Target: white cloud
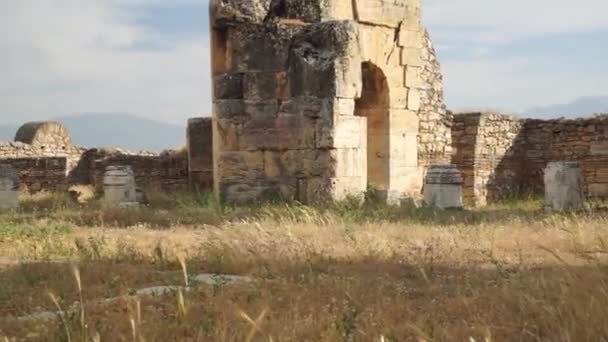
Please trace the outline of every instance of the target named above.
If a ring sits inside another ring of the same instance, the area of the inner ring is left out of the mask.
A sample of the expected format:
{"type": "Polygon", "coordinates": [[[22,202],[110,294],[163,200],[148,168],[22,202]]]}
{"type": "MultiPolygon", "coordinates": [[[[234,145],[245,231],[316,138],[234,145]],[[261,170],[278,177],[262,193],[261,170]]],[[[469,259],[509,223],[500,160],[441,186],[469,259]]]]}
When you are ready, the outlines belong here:
{"type": "MultiPolygon", "coordinates": [[[[129,48],[136,42],[156,41],[155,32],[135,24],[131,17],[138,6],[145,3],[140,0],[20,0],[0,2],[0,47],[0,74],[4,75],[0,85],[1,121],[21,121],[89,111],[104,112],[129,112],[167,121],[182,123],[189,116],[206,114],[209,110],[208,43],[204,37],[176,42],[170,49],[140,50],[129,48]]],[[[193,2],[189,0],[174,0],[171,4],[193,2]]],[[[149,6],[155,3],[145,2],[149,6]]]]}
{"type": "MultiPolygon", "coordinates": [[[[6,0],[0,2],[0,122],[19,122],[81,112],[129,112],[160,120],[183,123],[188,116],[210,114],[209,46],[205,35],[170,42],[166,49],[132,49],[134,43],[154,43],[166,38],[134,20],[143,8],[168,8],[179,5],[205,5],[207,0],[6,0]]],[[[496,108],[515,111],[534,105],[569,101],[580,96],[608,93],[608,66],[592,74],[578,73],[576,65],[546,67],[542,57],[529,58],[522,52],[496,57],[495,48],[517,41],[557,34],[608,30],[608,23],[605,19],[608,3],[604,0],[516,0],[507,1],[487,0],[425,0],[424,7],[426,21],[440,50],[439,57],[445,72],[446,94],[450,108],[496,108]],[[454,57],[465,44],[469,50],[465,56],[454,57]]]]}
{"type": "MultiPolygon", "coordinates": [[[[605,18],[608,11],[608,3],[604,0],[580,0],[576,2],[569,0],[514,0],[508,1],[486,0],[429,0],[424,3],[425,21],[439,50],[439,58],[443,65],[447,104],[451,109],[496,109],[506,111],[522,111],[532,106],[556,103],[566,103],[582,96],[608,94],[608,64],[600,55],[596,56],[597,72],[584,71],[585,58],[569,58],[546,51],[539,50],[531,57],[524,48],[512,49],[515,43],[532,39],[547,43],[553,41],[559,43],[559,36],[578,34],[581,38],[586,35],[608,30],[608,22],[605,18]]],[[[579,46],[581,51],[571,51],[574,56],[593,49],[589,46],[579,46]]]]}
{"type": "Polygon", "coordinates": [[[432,27],[437,39],[456,40],[489,43],[503,43],[515,40],[551,34],[586,32],[608,29],[608,22],[605,17],[608,10],[608,2],[604,0],[579,0],[575,2],[571,0],[512,0],[508,1],[488,0],[429,0],[424,2],[424,13],[427,24],[432,27]]]}

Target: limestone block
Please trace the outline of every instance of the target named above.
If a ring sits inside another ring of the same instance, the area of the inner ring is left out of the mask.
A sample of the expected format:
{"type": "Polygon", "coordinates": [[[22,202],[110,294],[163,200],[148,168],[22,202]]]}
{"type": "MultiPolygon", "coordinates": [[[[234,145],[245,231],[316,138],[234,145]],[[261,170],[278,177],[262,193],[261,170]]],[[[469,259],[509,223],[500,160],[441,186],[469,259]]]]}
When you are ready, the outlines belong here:
{"type": "Polygon", "coordinates": [[[134,173],[131,166],[117,165],[110,166],[107,166],[104,173],[103,182],[104,200],[109,204],[118,205],[122,205],[126,203],[137,203],[137,191],[134,173]]]}
{"type": "Polygon", "coordinates": [[[260,151],[242,151],[238,152],[222,152],[217,157],[217,174],[223,181],[246,180],[252,180],[264,178],[265,171],[264,166],[264,152],[260,151]]]}
{"type": "Polygon", "coordinates": [[[454,165],[434,165],[429,168],[426,175],[424,191],[424,197],[426,205],[443,209],[459,209],[463,208],[462,195],[463,175],[454,165]]]}
{"type": "Polygon", "coordinates": [[[405,15],[404,19],[401,26],[403,29],[414,30],[420,30],[422,26],[421,19],[422,16],[421,11],[421,0],[407,0],[405,15]]]}
{"type": "Polygon", "coordinates": [[[414,88],[409,88],[408,92],[407,105],[407,109],[414,111],[416,111],[420,110],[421,104],[421,95],[419,90],[414,88]]]}
{"type": "Polygon", "coordinates": [[[243,79],[243,88],[244,98],[248,100],[259,101],[287,98],[288,90],[286,72],[251,72],[249,73],[245,73],[243,79]]]}
{"type": "Polygon", "coordinates": [[[371,24],[388,26],[396,28],[403,21],[406,8],[403,3],[397,3],[391,0],[355,0],[357,17],[358,21],[371,24]]]}
{"type": "Polygon", "coordinates": [[[354,115],[355,111],[355,100],[352,98],[336,98],[334,101],[334,110],[335,114],[339,115],[350,116],[354,115]]]}
{"type": "Polygon", "coordinates": [[[583,177],[581,171],[577,162],[560,161],[558,162],[552,162],[548,163],[544,171],[545,193],[545,209],[551,211],[573,211],[583,209],[585,199],[584,194],[583,177]]]}
{"type": "Polygon", "coordinates": [[[318,147],[347,148],[360,148],[365,147],[367,138],[365,140],[367,129],[367,118],[358,116],[336,116],[333,129],[327,129],[319,132],[323,134],[320,138],[318,147]]]}
{"type": "Polygon", "coordinates": [[[213,145],[215,145],[213,150],[234,151],[239,151],[239,137],[241,134],[241,130],[239,127],[239,125],[227,120],[215,119],[217,120],[213,120],[215,141],[213,145]]]}
{"type": "Polygon", "coordinates": [[[285,70],[289,56],[293,28],[287,28],[280,25],[270,26],[254,23],[247,25],[232,26],[227,30],[226,45],[227,72],[234,73],[257,72],[280,72],[285,70]]]}
{"type": "Polygon", "coordinates": [[[336,160],[332,150],[325,150],[309,149],[307,150],[268,151],[264,151],[264,157],[265,175],[270,178],[288,178],[292,177],[299,178],[308,178],[313,177],[328,176],[332,175],[335,168],[336,160]]]}
{"type": "Polygon", "coordinates": [[[341,148],[330,151],[335,161],[335,177],[362,177],[363,181],[367,179],[367,150],[359,148],[341,148]]]}
{"type": "Polygon", "coordinates": [[[290,91],[293,96],[306,96],[354,98],[361,90],[361,65],[358,35],[358,27],[350,21],[333,21],[308,26],[304,32],[294,37],[290,50],[289,67],[288,73],[289,77],[290,91]]]}
{"type": "Polygon", "coordinates": [[[399,86],[391,87],[389,97],[390,95],[389,104],[390,108],[395,109],[407,109],[407,101],[408,97],[409,89],[404,87],[401,85],[399,86]]]}
{"type": "Polygon", "coordinates": [[[214,95],[213,93],[215,99],[243,99],[243,74],[221,74],[213,78],[214,90],[214,95]]]}
{"type": "Polygon", "coordinates": [[[267,100],[265,101],[247,101],[246,100],[244,110],[245,115],[249,120],[243,123],[244,129],[248,130],[269,129],[275,127],[275,121],[278,117],[279,109],[278,100],[267,100]]]}
{"type": "Polygon", "coordinates": [[[330,1],[330,7],[329,12],[326,17],[331,20],[354,20],[354,16],[353,1],[330,1]]]}
{"type": "Polygon", "coordinates": [[[391,174],[395,168],[395,170],[402,167],[413,167],[418,166],[418,152],[417,133],[400,133],[396,134],[391,134],[389,143],[390,145],[390,160],[391,174]]]}
{"type": "Polygon", "coordinates": [[[394,175],[391,175],[391,188],[395,189],[401,193],[403,197],[419,197],[422,192],[423,182],[424,184],[423,173],[423,168],[415,166],[411,166],[409,167],[401,167],[397,169],[394,175]]]}
{"type": "Polygon", "coordinates": [[[403,25],[402,24],[399,34],[399,39],[398,43],[400,47],[421,49],[423,46],[423,33],[419,30],[414,30],[410,29],[403,25]]]}
{"type": "Polygon", "coordinates": [[[331,193],[333,198],[337,200],[342,200],[350,196],[358,197],[362,198],[366,188],[365,182],[363,182],[361,177],[336,177],[331,179],[331,193]]]}
{"type": "Polygon", "coordinates": [[[278,112],[282,113],[305,116],[311,118],[323,118],[326,120],[333,120],[334,111],[333,108],[335,101],[333,98],[327,99],[323,99],[313,96],[300,96],[296,97],[292,97],[288,100],[282,101],[278,112]]]}
{"type": "Polygon", "coordinates": [[[214,100],[212,108],[213,113],[213,117],[221,120],[225,120],[230,121],[234,123],[243,123],[248,118],[245,112],[245,102],[242,100],[233,100],[214,100]]]}
{"type": "Polygon", "coordinates": [[[385,73],[388,85],[391,90],[398,87],[403,87],[404,83],[404,77],[405,73],[404,71],[404,67],[400,65],[396,65],[392,66],[384,65],[383,72],[385,73]]]}
{"type": "Polygon", "coordinates": [[[19,207],[18,200],[18,187],[20,182],[17,174],[14,168],[10,165],[4,165],[0,164],[0,209],[13,209],[19,207]]]}
{"type": "Polygon", "coordinates": [[[411,48],[407,47],[401,49],[401,64],[405,66],[406,65],[411,66],[422,67],[424,64],[422,58],[422,53],[421,49],[417,48],[411,48]]]}
{"type": "Polygon", "coordinates": [[[420,67],[416,67],[411,65],[407,65],[405,68],[405,86],[409,88],[421,88],[424,86],[424,82],[422,78],[422,68],[420,67]]]}
{"type": "Polygon", "coordinates": [[[418,134],[420,125],[419,123],[420,121],[417,112],[411,110],[401,109],[390,109],[390,128],[391,134],[414,133],[414,135],[418,134]]]}
{"type": "Polygon", "coordinates": [[[187,144],[189,164],[190,169],[195,170],[209,170],[212,166],[212,122],[211,118],[190,118],[187,123],[187,144]]]}

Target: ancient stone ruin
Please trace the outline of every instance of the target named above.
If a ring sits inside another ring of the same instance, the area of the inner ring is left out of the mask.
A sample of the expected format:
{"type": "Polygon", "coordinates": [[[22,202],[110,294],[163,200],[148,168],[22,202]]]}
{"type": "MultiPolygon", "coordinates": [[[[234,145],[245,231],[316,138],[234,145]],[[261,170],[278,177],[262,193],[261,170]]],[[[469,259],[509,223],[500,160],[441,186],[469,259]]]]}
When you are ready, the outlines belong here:
{"type": "Polygon", "coordinates": [[[106,169],[116,167],[130,167],[137,189],[157,189],[163,192],[188,191],[213,191],[225,203],[247,203],[266,199],[309,202],[355,196],[372,189],[389,203],[426,197],[428,202],[440,207],[460,207],[460,190],[465,206],[480,206],[514,196],[547,194],[548,198],[562,198],[557,202],[549,201],[554,208],[577,207],[586,198],[608,198],[608,115],[600,115],[584,119],[529,120],[496,113],[471,113],[453,114],[444,108],[441,71],[430,38],[421,21],[421,0],[210,0],[212,49],[213,117],[189,119],[185,132],[186,148],[182,151],[166,151],[161,153],[131,152],[118,149],[74,147],[66,128],[55,122],[28,123],[19,129],[13,142],[0,143],[0,164],[12,166],[18,177],[20,191],[64,191],[75,185],[90,185],[102,192],[106,169]],[[554,162],[576,162],[581,176],[578,186],[557,181],[550,165],[554,162]],[[577,187],[581,190],[575,205],[565,204],[562,194],[577,187]]]}
{"type": "MultiPolygon", "coordinates": [[[[205,136],[209,141],[207,154],[204,147],[198,150],[202,156],[197,163],[197,167],[190,170],[187,151],[174,151],[168,150],[161,153],[156,153],[143,151],[135,152],[120,149],[102,148],[83,148],[74,146],[68,130],[58,122],[36,122],[25,124],[17,131],[14,142],[0,142],[0,163],[9,166],[15,170],[18,176],[19,190],[32,193],[43,191],[52,192],[62,192],[75,185],[91,185],[101,193],[103,189],[104,174],[109,166],[130,167],[139,189],[155,189],[166,192],[185,191],[192,189],[199,191],[210,191],[212,182],[212,162],[211,158],[210,131],[199,130],[198,136],[203,135],[198,141],[205,147],[205,136]]],[[[208,119],[206,127],[211,127],[208,119]]]]}
{"type": "Polygon", "coordinates": [[[266,197],[307,202],[328,198],[339,199],[349,194],[361,194],[370,186],[381,192],[389,200],[419,194],[423,183],[423,167],[432,163],[449,161],[450,141],[449,117],[444,109],[441,74],[429,36],[421,23],[420,0],[213,0],[210,5],[212,40],[212,54],[215,179],[215,189],[224,201],[242,203],[266,197]]]}
{"type": "Polygon", "coordinates": [[[600,115],[582,119],[564,119],[542,120],[523,119],[496,113],[467,113],[455,115],[452,127],[453,148],[454,152],[452,161],[464,174],[464,193],[465,203],[471,206],[481,206],[505,198],[544,193],[544,171],[549,163],[559,161],[578,162],[583,178],[583,193],[588,198],[608,198],[608,115],[600,115]]]}

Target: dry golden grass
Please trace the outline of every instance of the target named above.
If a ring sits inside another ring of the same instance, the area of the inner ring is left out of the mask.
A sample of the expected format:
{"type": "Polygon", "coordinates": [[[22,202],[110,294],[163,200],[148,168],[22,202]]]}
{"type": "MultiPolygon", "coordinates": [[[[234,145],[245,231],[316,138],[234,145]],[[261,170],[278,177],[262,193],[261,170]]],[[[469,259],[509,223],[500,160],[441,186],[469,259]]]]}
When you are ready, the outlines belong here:
{"type": "Polygon", "coordinates": [[[352,203],[334,204],[326,208],[279,205],[267,205],[255,208],[221,208],[185,199],[155,217],[147,214],[169,205],[167,200],[150,208],[118,210],[93,204],[84,207],[73,204],[41,210],[32,204],[21,212],[0,214],[0,308],[0,339],[59,341],[97,340],[106,341],[537,341],[600,341],[608,339],[608,272],[607,263],[608,219],[600,212],[569,216],[539,213],[539,202],[516,202],[472,212],[435,212],[431,210],[377,206],[358,207],[352,203]],[[219,277],[213,285],[197,285],[192,275],[207,272],[252,276],[254,282],[229,284],[219,277]],[[158,285],[181,285],[176,291],[158,296],[133,296],[135,290],[158,285]],[[49,321],[25,321],[16,319],[35,312],[56,311],[59,306],[66,314],[49,321]],[[182,225],[178,214],[192,214],[182,225]],[[95,221],[89,218],[95,215],[114,218],[95,221]],[[50,290],[57,302],[49,299],[50,290]]]}

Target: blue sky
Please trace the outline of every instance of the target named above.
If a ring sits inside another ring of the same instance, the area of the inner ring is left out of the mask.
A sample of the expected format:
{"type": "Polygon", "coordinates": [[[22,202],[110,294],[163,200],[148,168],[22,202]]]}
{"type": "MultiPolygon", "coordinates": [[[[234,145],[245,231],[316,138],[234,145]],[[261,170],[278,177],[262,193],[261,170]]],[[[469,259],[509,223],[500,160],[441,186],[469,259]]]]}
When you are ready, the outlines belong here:
{"type": "MultiPolygon", "coordinates": [[[[111,112],[130,113],[167,122],[182,123],[189,117],[210,114],[210,91],[207,0],[16,0],[0,2],[0,117],[0,123],[25,121],[86,112],[111,112]]],[[[580,0],[575,3],[570,0],[423,0],[424,19],[433,37],[445,75],[446,99],[449,108],[456,110],[491,109],[509,112],[518,112],[533,106],[569,102],[581,96],[608,95],[608,22],[605,18],[608,8],[606,0],[580,0]]]]}

